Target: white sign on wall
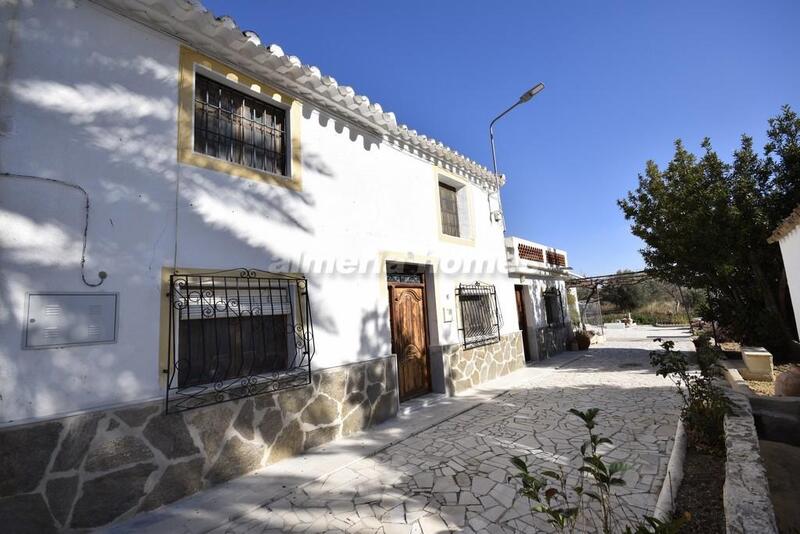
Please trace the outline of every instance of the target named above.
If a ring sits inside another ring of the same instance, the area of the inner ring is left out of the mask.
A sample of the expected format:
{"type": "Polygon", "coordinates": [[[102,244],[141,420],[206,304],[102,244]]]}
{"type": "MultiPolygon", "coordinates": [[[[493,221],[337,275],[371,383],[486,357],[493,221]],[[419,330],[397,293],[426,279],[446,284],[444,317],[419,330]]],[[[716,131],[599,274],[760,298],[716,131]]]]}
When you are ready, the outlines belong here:
{"type": "Polygon", "coordinates": [[[23,349],[51,348],[72,345],[107,343],[116,343],[118,298],[118,293],[28,293],[27,298],[27,306],[23,336],[23,349]]]}

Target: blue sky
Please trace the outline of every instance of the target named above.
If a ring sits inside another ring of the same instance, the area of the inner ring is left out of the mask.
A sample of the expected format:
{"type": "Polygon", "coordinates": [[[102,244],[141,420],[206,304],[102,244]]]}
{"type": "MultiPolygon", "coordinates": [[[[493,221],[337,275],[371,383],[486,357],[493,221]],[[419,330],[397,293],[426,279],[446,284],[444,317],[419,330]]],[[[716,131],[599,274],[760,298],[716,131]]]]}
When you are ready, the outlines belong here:
{"type": "Polygon", "coordinates": [[[662,164],[671,158],[674,139],[681,138],[696,152],[704,135],[726,159],[746,132],[762,147],[768,120],[786,103],[800,110],[800,30],[800,1],[653,1],[423,1],[383,2],[359,0],[298,2],[287,0],[238,1],[206,0],[204,4],[217,15],[229,14],[244,28],[256,31],[264,43],[277,43],[284,49],[395,113],[398,120],[489,166],[488,122],[536,82],[543,81],[547,88],[531,102],[504,118],[496,128],[499,169],[510,177],[503,196],[509,233],[567,250],[577,273],[602,274],[642,266],[640,241],[633,237],[615,201],[633,187],[648,158],[662,164]]]}

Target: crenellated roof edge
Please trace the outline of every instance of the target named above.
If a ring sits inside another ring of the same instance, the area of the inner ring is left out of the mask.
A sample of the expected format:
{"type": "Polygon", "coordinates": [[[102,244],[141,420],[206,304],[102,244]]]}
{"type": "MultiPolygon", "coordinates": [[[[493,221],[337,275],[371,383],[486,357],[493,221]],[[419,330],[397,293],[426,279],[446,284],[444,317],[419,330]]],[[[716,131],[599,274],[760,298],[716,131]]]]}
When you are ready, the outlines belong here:
{"type": "Polygon", "coordinates": [[[800,204],[792,212],[792,213],[781,222],[768,239],[768,243],[774,243],[778,242],[800,225],[800,204]]]}
{"type": "MultiPolygon", "coordinates": [[[[324,74],[315,66],[305,64],[296,56],[288,55],[276,44],[264,45],[256,32],[241,29],[231,17],[214,15],[198,0],[91,0],[96,3],[154,29],[171,35],[198,49],[249,71],[261,78],[327,111],[337,114],[359,126],[379,135],[399,148],[438,163],[446,168],[468,176],[487,189],[494,189],[496,177],[489,169],[435,139],[422,134],[397,121],[394,113],[385,111],[379,103],[371,102],[368,97],[359,94],[350,86],[341,85],[332,77],[324,74]]],[[[505,176],[500,176],[501,185],[505,183],[505,176]]]]}

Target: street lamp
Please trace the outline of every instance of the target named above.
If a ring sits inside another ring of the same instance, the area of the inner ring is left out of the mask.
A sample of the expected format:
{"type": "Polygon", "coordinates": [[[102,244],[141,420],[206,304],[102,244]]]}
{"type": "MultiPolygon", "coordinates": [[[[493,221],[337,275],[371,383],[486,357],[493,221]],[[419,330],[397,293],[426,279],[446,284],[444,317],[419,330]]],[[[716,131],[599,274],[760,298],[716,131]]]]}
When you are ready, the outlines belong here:
{"type": "MultiPolygon", "coordinates": [[[[491,121],[489,128],[490,140],[492,156],[493,172],[494,173],[498,204],[498,210],[492,213],[496,221],[502,217],[503,221],[503,229],[506,229],[504,218],[502,215],[502,207],[500,195],[500,178],[497,172],[496,154],[493,129],[496,122],[516,107],[529,101],[537,94],[544,89],[544,83],[538,83],[519,97],[518,101],[511,106],[491,121]]],[[[489,206],[491,212],[491,192],[489,195],[489,206]]]]}

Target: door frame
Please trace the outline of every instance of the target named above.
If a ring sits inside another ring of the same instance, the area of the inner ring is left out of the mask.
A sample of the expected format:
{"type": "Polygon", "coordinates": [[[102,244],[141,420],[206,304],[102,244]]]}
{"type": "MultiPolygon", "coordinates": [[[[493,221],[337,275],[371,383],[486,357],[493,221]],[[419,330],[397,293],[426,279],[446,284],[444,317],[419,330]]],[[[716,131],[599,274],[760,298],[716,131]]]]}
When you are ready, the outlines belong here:
{"type": "Polygon", "coordinates": [[[426,274],[422,272],[422,283],[404,282],[398,282],[386,281],[389,301],[389,328],[391,347],[392,351],[397,359],[397,364],[398,396],[401,403],[431,392],[433,383],[430,361],[430,338],[428,330],[428,314],[426,280],[426,274]],[[425,353],[425,367],[427,371],[427,386],[426,390],[406,397],[402,395],[400,364],[400,356],[396,349],[395,344],[393,324],[394,320],[394,315],[392,303],[392,294],[394,288],[419,288],[422,292],[422,325],[426,348],[425,353]]]}
{"type": "Polygon", "coordinates": [[[515,298],[515,303],[518,319],[518,325],[522,322],[522,332],[521,330],[525,363],[533,361],[533,356],[528,337],[528,330],[529,326],[528,321],[528,316],[526,312],[525,293],[529,293],[529,286],[522,284],[514,284],[515,298]],[[522,315],[520,319],[520,311],[522,315]]]}

